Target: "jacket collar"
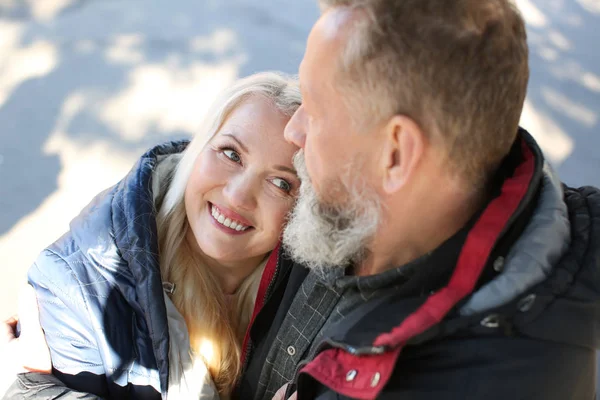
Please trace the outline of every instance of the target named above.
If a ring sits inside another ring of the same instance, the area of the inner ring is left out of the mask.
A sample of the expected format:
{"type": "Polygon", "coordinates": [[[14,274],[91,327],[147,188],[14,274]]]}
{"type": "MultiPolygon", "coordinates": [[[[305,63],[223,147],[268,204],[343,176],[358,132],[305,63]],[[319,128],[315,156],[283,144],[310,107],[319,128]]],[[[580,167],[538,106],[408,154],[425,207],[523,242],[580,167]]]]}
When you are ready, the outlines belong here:
{"type": "Polygon", "coordinates": [[[189,141],[167,142],[153,148],[139,159],[127,176],[114,187],[98,195],[90,205],[76,218],[71,222],[71,233],[79,246],[89,259],[102,261],[93,263],[98,269],[105,269],[101,273],[119,277],[115,284],[136,311],[143,314],[154,349],[163,397],[165,397],[168,384],[168,362],[169,338],[166,308],[163,300],[163,291],[158,262],[158,242],[152,186],[154,171],[161,159],[168,155],[183,152],[189,141]],[[97,214],[110,212],[110,226],[106,226],[105,218],[99,218],[97,214]],[[109,211],[102,206],[109,201],[109,211]],[[135,296],[130,292],[135,287],[135,296]]]}
{"type": "Polygon", "coordinates": [[[549,164],[545,163],[543,167],[543,172],[540,195],[534,211],[523,233],[513,245],[504,260],[503,272],[471,296],[460,310],[461,315],[468,316],[501,306],[524,294],[528,290],[548,277],[570,246],[571,240],[570,225],[567,206],[563,200],[563,191],[561,183],[549,164]]]}
{"type": "Polygon", "coordinates": [[[279,274],[279,261],[282,256],[281,243],[278,243],[274,250],[270,254],[264,269],[259,285],[252,315],[249,322],[242,345],[241,359],[243,364],[246,363],[251,343],[251,338],[250,334],[256,318],[259,313],[265,304],[268,297],[271,293],[279,274]]]}
{"type": "Polygon", "coordinates": [[[410,278],[395,289],[389,296],[372,301],[369,306],[377,308],[390,316],[383,322],[374,316],[372,321],[367,316],[356,316],[361,322],[359,328],[352,328],[353,322],[350,318],[334,337],[331,344],[344,344],[348,350],[357,354],[369,353],[378,347],[390,348],[419,336],[445,318],[450,311],[465,316],[479,313],[509,302],[540,281],[564,252],[567,246],[569,235],[566,207],[562,201],[562,191],[560,184],[543,164],[541,153],[524,129],[497,175],[498,184],[493,199],[481,210],[458,232],[429,255],[405,266],[413,269],[410,278]],[[524,275],[523,283],[514,288],[507,284],[502,292],[497,288],[506,280],[515,279],[513,275],[524,275]],[[402,334],[400,338],[394,338],[401,326],[415,318],[427,318],[427,320],[412,320],[415,328],[402,334]],[[502,260],[508,260],[502,263],[503,271],[498,273],[498,262],[502,260]],[[524,256],[539,261],[523,263],[524,256]],[[519,189],[515,184],[523,184],[519,189]]]}

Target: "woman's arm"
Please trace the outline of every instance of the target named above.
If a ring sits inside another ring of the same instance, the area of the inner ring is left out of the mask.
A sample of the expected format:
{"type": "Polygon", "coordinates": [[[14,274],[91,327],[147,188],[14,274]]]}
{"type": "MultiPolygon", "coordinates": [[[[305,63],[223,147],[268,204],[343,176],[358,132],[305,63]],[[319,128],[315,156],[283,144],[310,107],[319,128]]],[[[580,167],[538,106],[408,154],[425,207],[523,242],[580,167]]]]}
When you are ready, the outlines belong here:
{"type": "Polygon", "coordinates": [[[102,334],[102,330],[95,326],[90,314],[84,293],[84,288],[70,264],[58,254],[50,250],[45,250],[38,258],[28,272],[29,283],[34,287],[39,307],[39,318],[50,352],[54,375],[68,387],[75,390],[91,393],[101,397],[107,397],[109,393],[104,364],[98,347],[96,333],[102,334]]]}
{"type": "Polygon", "coordinates": [[[10,318],[1,324],[0,348],[3,355],[3,378],[12,380],[16,375],[16,380],[5,392],[3,400],[40,398],[47,399],[79,399],[96,400],[101,398],[94,395],[75,391],[68,388],[58,379],[50,374],[52,368],[49,350],[39,320],[39,312],[35,292],[31,286],[27,285],[21,292],[19,299],[19,316],[10,318]],[[17,331],[17,324],[21,326],[17,331]]]}

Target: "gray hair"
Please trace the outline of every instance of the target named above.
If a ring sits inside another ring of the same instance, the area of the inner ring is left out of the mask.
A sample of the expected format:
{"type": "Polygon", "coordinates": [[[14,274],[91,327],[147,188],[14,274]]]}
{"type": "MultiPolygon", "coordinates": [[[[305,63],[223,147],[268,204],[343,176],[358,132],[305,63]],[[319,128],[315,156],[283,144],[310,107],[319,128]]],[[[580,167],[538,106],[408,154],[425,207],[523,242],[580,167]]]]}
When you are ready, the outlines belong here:
{"type": "Polygon", "coordinates": [[[516,136],[529,76],[525,23],[511,0],[318,0],[323,12],[333,8],[346,8],[360,13],[352,22],[345,45],[338,60],[336,82],[351,115],[358,119],[355,123],[364,129],[394,115],[405,115],[414,120],[431,140],[439,140],[447,148],[449,167],[468,182],[476,185],[487,178],[508,152],[516,136]]]}

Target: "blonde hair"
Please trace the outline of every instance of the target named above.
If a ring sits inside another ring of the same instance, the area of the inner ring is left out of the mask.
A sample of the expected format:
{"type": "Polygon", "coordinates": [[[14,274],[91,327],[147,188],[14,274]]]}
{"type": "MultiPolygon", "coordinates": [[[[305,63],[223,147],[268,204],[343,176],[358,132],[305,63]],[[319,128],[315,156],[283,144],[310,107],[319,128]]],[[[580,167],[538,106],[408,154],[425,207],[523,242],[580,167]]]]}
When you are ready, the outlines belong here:
{"type": "Polygon", "coordinates": [[[273,72],[263,72],[239,80],[221,94],[211,106],[199,131],[187,147],[178,163],[157,215],[161,275],[163,280],[175,284],[175,290],[171,297],[173,302],[186,321],[193,355],[204,360],[221,397],[228,397],[241,371],[241,344],[252,314],[259,283],[266,260],[249,275],[237,290],[230,308],[218,282],[206,266],[200,264],[197,257],[185,238],[189,228],[184,201],[185,189],[196,159],[206,144],[214,137],[228,117],[241,103],[253,96],[262,96],[270,100],[279,111],[290,118],[302,102],[296,78],[273,72]],[[203,348],[210,346],[211,355],[203,354],[203,348]]]}

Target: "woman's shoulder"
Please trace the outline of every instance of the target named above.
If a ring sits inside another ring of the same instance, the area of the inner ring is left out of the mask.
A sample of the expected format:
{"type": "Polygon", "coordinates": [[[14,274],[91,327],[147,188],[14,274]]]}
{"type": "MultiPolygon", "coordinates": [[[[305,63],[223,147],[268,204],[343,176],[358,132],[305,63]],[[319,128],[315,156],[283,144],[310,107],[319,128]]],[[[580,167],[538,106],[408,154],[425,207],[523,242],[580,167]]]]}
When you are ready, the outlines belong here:
{"type": "Polygon", "coordinates": [[[168,160],[178,159],[178,155],[185,149],[186,141],[164,143],[154,147],[141,156],[126,176],[113,186],[100,193],[71,221],[69,234],[74,246],[85,252],[106,253],[112,257],[117,253],[123,253],[148,249],[153,246],[155,239],[155,221],[156,209],[154,202],[155,179],[157,170],[164,170],[161,165],[169,164],[168,160]]]}
{"type": "Polygon", "coordinates": [[[187,143],[183,141],[162,144],[151,149],[142,156],[124,178],[115,185],[96,195],[86,207],[71,221],[69,231],[43,251],[30,271],[30,279],[47,281],[52,280],[60,281],[68,278],[64,275],[69,275],[72,282],[97,288],[120,286],[137,286],[136,276],[148,276],[148,271],[159,273],[158,268],[158,243],[155,218],[156,212],[152,190],[152,181],[154,172],[163,161],[172,155],[176,156],[184,150],[187,143]]]}
{"type": "Polygon", "coordinates": [[[109,288],[115,286],[115,278],[129,275],[126,264],[122,258],[114,238],[114,231],[110,215],[111,194],[113,190],[109,189],[96,197],[71,223],[70,230],[47,247],[40,253],[28,272],[29,283],[39,283],[54,292],[61,291],[71,288],[76,290],[106,287],[109,288]]]}

